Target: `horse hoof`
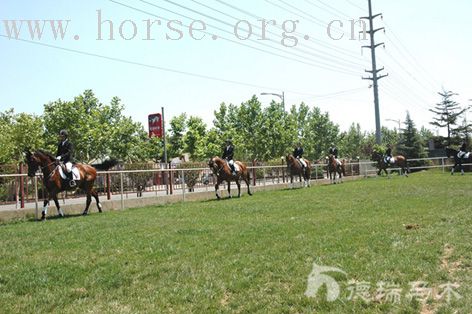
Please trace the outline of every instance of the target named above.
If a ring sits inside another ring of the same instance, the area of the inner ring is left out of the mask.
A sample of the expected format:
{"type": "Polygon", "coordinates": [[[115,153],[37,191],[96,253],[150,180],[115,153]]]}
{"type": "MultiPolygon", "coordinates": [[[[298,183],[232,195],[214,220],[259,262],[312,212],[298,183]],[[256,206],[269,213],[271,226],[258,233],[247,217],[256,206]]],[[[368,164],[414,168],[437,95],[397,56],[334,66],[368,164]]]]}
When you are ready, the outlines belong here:
{"type": "Polygon", "coordinates": [[[88,212],[84,212],[83,211],[82,216],[87,216],[88,214],[88,212]]]}

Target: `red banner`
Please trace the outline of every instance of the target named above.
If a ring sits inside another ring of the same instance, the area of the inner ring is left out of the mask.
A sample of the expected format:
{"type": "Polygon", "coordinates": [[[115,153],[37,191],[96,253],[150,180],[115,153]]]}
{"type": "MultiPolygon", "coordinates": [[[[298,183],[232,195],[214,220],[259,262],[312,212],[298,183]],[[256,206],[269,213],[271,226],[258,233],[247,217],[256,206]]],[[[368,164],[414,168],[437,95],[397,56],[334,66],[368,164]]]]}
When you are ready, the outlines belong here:
{"type": "Polygon", "coordinates": [[[162,125],[162,115],[159,113],[155,113],[157,114],[152,114],[148,116],[149,133],[149,137],[151,137],[155,136],[161,138],[162,138],[163,134],[162,125]]]}

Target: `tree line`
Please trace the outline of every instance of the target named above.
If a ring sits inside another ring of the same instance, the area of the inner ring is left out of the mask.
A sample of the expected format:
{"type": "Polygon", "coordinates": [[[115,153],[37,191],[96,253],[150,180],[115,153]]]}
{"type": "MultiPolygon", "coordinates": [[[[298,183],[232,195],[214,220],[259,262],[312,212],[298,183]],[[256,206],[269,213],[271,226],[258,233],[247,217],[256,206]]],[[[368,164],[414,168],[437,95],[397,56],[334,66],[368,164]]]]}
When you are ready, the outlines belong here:
{"type": "MultiPolygon", "coordinates": [[[[263,161],[278,160],[292,151],[295,144],[299,141],[304,148],[306,159],[317,160],[324,158],[332,142],[336,144],[342,157],[354,159],[369,159],[373,150],[383,150],[375,145],[375,133],[363,131],[359,124],[353,123],[347,131],[341,131],[338,125],[330,119],[330,115],[316,107],[311,108],[305,104],[294,105],[286,111],[281,103],[273,102],[264,108],[257,97],[253,97],[239,105],[222,103],[214,113],[214,119],[209,127],[202,118],[185,114],[174,117],[166,123],[167,148],[169,157],[178,157],[184,154],[189,154],[192,161],[205,161],[209,158],[220,154],[225,140],[231,138],[236,148],[235,158],[247,161],[256,160],[263,161]]],[[[25,113],[15,113],[13,109],[0,112],[0,164],[16,163],[23,160],[23,150],[45,149],[55,152],[59,130],[67,129],[75,147],[75,156],[77,161],[88,162],[107,156],[112,156],[126,163],[147,162],[151,161],[158,162],[163,160],[164,144],[162,139],[149,138],[145,126],[124,115],[124,105],[118,97],[114,97],[109,104],[104,104],[99,101],[90,89],[70,101],[57,100],[44,105],[44,112],[41,116],[25,113]]],[[[419,130],[407,112],[401,130],[382,128],[383,142],[393,144],[398,154],[403,154],[410,158],[425,158],[427,142],[435,137],[432,132],[425,128],[419,130]]],[[[459,120],[467,112],[451,99],[455,95],[443,92],[441,101],[431,111],[436,113],[432,126],[448,128],[448,137],[443,140],[449,145],[468,137],[469,125],[465,119],[459,120]]]]}

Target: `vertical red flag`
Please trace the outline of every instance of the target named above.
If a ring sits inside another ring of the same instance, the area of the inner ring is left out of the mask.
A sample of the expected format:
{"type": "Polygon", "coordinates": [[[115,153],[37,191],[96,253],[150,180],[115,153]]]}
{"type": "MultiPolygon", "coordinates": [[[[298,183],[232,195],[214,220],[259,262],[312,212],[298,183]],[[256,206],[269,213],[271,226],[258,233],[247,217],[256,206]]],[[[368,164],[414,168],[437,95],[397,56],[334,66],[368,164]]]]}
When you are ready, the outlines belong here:
{"type": "Polygon", "coordinates": [[[148,117],[149,133],[149,137],[151,137],[155,136],[161,138],[162,138],[163,134],[162,125],[162,116],[159,112],[154,114],[150,114],[148,117]]]}

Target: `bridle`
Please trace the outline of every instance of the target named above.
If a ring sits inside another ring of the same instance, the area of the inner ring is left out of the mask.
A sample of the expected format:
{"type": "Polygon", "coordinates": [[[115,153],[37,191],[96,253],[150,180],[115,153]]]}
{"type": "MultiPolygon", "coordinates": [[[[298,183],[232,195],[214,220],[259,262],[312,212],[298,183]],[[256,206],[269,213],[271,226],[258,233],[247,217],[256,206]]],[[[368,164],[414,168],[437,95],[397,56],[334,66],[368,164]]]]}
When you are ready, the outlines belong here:
{"type": "MultiPolygon", "coordinates": [[[[56,164],[57,161],[55,160],[49,163],[44,166],[42,166],[38,163],[36,162],[38,166],[39,169],[41,169],[41,171],[44,175],[45,172],[44,169],[48,169],[50,165],[56,164]]],[[[49,177],[51,177],[54,172],[54,170],[50,172],[49,177]]]]}
{"type": "Polygon", "coordinates": [[[224,163],[221,167],[218,167],[217,163],[212,158],[212,165],[211,167],[215,175],[216,174],[218,177],[220,172],[224,167],[224,163]]]}

